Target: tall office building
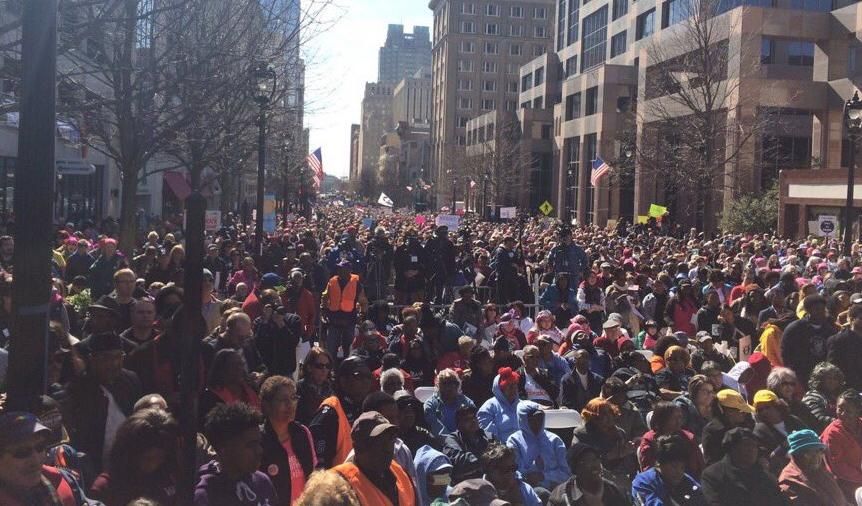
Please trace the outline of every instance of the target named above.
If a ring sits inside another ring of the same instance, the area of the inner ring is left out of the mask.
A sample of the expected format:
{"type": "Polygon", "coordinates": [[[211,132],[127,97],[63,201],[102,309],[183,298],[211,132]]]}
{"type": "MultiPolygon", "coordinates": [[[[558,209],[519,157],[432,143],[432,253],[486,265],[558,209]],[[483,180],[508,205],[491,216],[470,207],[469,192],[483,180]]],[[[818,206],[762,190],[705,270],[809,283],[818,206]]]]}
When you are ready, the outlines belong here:
{"type": "Polygon", "coordinates": [[[434,13],[433,33],[432,132],[432,175],[435,182],[438,208],[448,201],[454,178],[458,184],[464,187],[462,158],[465,154],[467,121],[472,118],[492,111],[515,112],[518,107],[518,75],[521,65],[553,49],[554,0],[512,0],[470,1],[430,0],[429,7],[434,13]]]}
{"type": "Polygon", "coordinates": [[[359,173],[359,148],[360,124],[352,124],[350,131],[350,150],[349,173],[349,179],[355,181],[359,173]]]}
{"type": "Polygon", "coordinates": [[[361,192],[367,196],[373,196],[377,191],[378,170],[381,144],[383,136],[393,128],[392,106],[393,102],[393,85],[377,83],[366,83],[364,96],[361,108],[362,117],[360,126],[358,159],[359,163],[358,176],[361,192]]]}
{"type": "Polygon", "coordinates": [[[429,28],[425,26],[413,26],[413,33],[404,33],[404,25],[390,24],[388,28],[386,42],[379,50],[378,75],[378,82],[394,85],[403,79],[412,76],[422,68],[431,68],[431,45],[429,28]]]}

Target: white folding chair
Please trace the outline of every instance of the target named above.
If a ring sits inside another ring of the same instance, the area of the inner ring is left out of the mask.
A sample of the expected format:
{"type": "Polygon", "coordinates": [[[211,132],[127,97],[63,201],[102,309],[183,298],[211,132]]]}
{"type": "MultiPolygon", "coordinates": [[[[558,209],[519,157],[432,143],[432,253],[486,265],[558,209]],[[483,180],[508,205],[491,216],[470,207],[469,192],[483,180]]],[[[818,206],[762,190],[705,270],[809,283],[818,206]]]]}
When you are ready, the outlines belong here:
{"type": "Polygon", "coordinates": [[[420,402],[424,404],[427,399],[431,398],[435,391],[435,387],[423,386],[419,386],[414,391],[414,395],[420,402]]]}
{"type": "Polygon", "coordinates": [[[571,409],[550,409],[544,411],[545,417],[545,428],[550,430],[575,428],[583,425],[584,421],[580,414],[576,411],[571,409]]]}

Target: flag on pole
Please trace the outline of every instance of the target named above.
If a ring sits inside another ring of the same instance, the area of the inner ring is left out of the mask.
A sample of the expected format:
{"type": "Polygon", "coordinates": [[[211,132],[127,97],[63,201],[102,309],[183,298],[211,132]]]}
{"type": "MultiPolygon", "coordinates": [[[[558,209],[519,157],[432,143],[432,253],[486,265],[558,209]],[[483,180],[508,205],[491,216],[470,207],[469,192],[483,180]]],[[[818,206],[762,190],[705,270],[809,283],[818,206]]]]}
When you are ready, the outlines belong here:
{"type": "Polygon", "coordinates": [[[394,207],[394,203],[385,193],[381,193],[377,203],[386,207],[394,207]]]}
{"type": "Polygon", "coordinates": [[[315,188],[319,189],[324,177],[322,157],[322,149],[318,147],[314,152],[309,154],[307,158],[307,163],[312,172],[315,188]]]}
{"type": "Polygon", "coordinates": [[[596,187],[598,186],[599,179],[605,175],[609,172],[610,168],[607,163],[597,156],[595,160],[592,163],[592,168],[590,181],[593,186],[596,187]]]}

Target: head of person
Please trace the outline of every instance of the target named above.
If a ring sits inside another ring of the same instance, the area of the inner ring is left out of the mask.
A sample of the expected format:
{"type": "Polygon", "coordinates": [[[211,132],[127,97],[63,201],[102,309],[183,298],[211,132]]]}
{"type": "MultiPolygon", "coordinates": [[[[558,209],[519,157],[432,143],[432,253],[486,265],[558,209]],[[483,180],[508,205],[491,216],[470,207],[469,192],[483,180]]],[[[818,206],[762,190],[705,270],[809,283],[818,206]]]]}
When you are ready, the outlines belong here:
{"type": "Polygon", "coordinates": [[[373,376],[366,362],[357,356],[349,356],[339,364],[335,374],[335,388],[338,394],[346,397],[356,404],[361,405],[365,398],[374,388],[373,376]]]}
{"type": "Polygon", "coordinates": [[[821,471],[825,466],[826,445],[822,443],[818,435],[813,430],[807,429],[803,429],[797,431],[791,432],[787,437],[789,449],[788,450],[790,457],[803,472],[807,474],[811,474],[821,471]]]}
{"type": "Polygon", "coordinates": [[[722,389],[716,395],[718,408],[726,423],[733,427],[742,426],[749,417],[754,414],[754,410],[745,400],[739,392],[731,389],[722,389]]]}
{"type": "Polygon", "coordinates": [[[107,238],[102,240],[101,247],[102,254],[107,258],[112,258],[116,254],[117,248],[117,241],[111,238],[107,238]]]}
{"type": "Polygon", "coordinates": [[[568,450],[566,458],[569,468],[577,479],[578,486],[594,493],[601,486],[603,469],[601,457],[597,449],[585,443],[578,442],[573,444],[568,450]]]}
{"type": "Polygon", "coordinates": [[[435,385],[439,398],[446,404],[450,404],[456,401],[459,393],[460,393],[461,383],[457,373],[452,369],[444,369],[438,373],[435,379],[435,385]]]}
{"type": "Polygon", "coordinates": [[[470,357],[472,350],[476,346],[476,342],[474,338],[464,335],[466,336],[461,336],[458,340],[458,347],[459,353],[462,357],[466,358],[470,357]]]}
{"type": "Polygon", "coordinates": [[[118,335],[112,332],[104,332],[93,334],[79,343],[79,348],[86,357],[87,373],[101,385],[111,385],[121,375],[125,355],[123,351],[122,340],[118,335]]]}
{"type": "Polygon", "coordinates": [[[149,394],[142,397],[134,404],[133,411],[134,412],[142,411],[148,409],[160,409],[166,411],[168,410],[168,406],[167,402],[161,394],[149,394]]]}
{"type": "Polygon", "coordinates": [[[467,285],[460,288],[458,292],[462,300],[469,301],[473,299],[475,292],[474,287],[467,285]]]}
{"type": "Polygon", "coordinates": [[[844,389],[845,383],[844,375],[840,368],[829,362],[822,362],[815,365],[809,378],[808,385],[809,390],[814,390],[824,395],[829,399],[833,399],[844,389]]]}
{"type": "Polygon", "coordinates": [[[243,312],[239,311],[232,314],[227,318],[225,331],[222,337],[226,345],[236,348],[240,347],[246,340],[252,336],[252,323],[249,316],[243,312]]]}
{"type": "Polygon", "coordinates": [[[495,441],[490,443],[481,457],[480,461],[485,472],[486,478],[500,491],[507,491],[517,485],[518,477],[516,473],[518,468],[516,462],[514,450],[500,443],[495,441]]]}
{"type": "Polygon", "coordinates": [[[488,377],[492,375],[493,371],[493,359],[488,349],[481,346],[475,346],[471,352],[470,359],[470,368],[473,374],[478,374],[484,377],[488,377]]]}
{"type": "Polygon", "coordinates": [[[688,443],[681,435],[673,433],[659,436],[656,440],[656,468],[661,475],[663,481],[667,483],[670,487],[674,487],[684,480],[687,463],[689,460],[689,448],[688,443]]]}
{"type": "Polygon", "coordinates": [[[231,404],[218,404],[207,414],[204,426],[204,433],[207,439],[213,446],[222,469],[228,476],[239,477],[252,473],[259,468],[263,453],[260,426],[264,418],[258,411],[242,402],[231,404]]]}
{"type": "Polygon", "coordinates": [[[659,435],[675,434],[682,429],[683,421],[683,413],[680,407],[672,402],[666,401],[659,401],[654,407],[652,417],[650,423],[651,428],[659,435]]]}
{"type": "Polygon", "coordinates": [[[787,403],[793,402],[796,397],[796,393],[799,383],[795,372],[788,368],[784,367],[775,367],[770,372],[767,378],[767,388],[787,403]]]}
{"type": "Polygon", "coordinates": [[[235,288],[234,297],[238,300],[245,300],[249,293],[249,286],[243,282],[237,283],[235,288]]]}
{"type": "Polygon", "coordinates": [[[314,384],[320,384],[329,381],[334,365],[331,355],[324,349],[317,346],[311,348],[303,363],[305,377],[310,379],[314,384]]]}
{"type": "Polygon", "coordinates": [[[498,370],[498,374],[496,380],[500,390],[507,401],[511,403],[515,402],[518,398],[519,390],[520,374],[509,367],[503,367],[498,370]]]}
{"type": "Polygon", "coordinates": [[[813,321],[818,322],[824,322],[828,319],[827,306],[827,302],[825,298],[817,294],[810,295],[807,295],[803,300],[803,308],[813,321]]]}
{"type": "Polygon", "coordinates": [[[716,394],[716,390],[714,386],[705,375],[699,374],[693,376],[689,381],[687,395],[694,403],[697,406],[708,406],[713,404],[716,394]]]}
{"type": "Polygon", "coordinates": [[[496,506],[506,506],[511,503],[498,498],[497,490],[493,484],[485,479],[477,478],[472,478],[460,482],[451,487],[448,493],[449,504],[459,506],[479,505],[496,506]]]}
{"type": "Polygon", "coordinates": [[[152,328],[155,321],[156,311],[154,302],[151,298],[147,297],[145,298],[135,299],[134,303],[131,309],[131,322],[133,327],[141,329],[147,329],[152,328]]]}
{"type": "Polygon", "coordinates": [[[0,488],[28,493],[42,482],[42,466],[45,460],[48,442],[51,436],[51,430],[40,422],[36,416],[28,412],[14,411],[8,411],[0,415],[0,488]]]}
{"type": "Polygon", "coordinates": [[[477,416],[477,408],[466,404],[465,404],[458,407],[456,411],[456,420],[458,431],[463,435],[472,435],[477,433],[480,429],[480,428],[477,416]]]}
{"type": "Polygon", "coordinates": [[[722,388],[724,379],[720,365],[714,361],[705,361],[701,367],[701,373],[706,376],[714,388],[716,392],[722,388]]]}
{"type": "Polygon", "coordinates": [[[299,399],[295,382],[290,378],[284,376],[276,375],[266,379],[261,386],[260,391],[261,410],[266,418],[275,425],[283,425],[295,421],[297,405],[299,399]]]}
{"type": "Polygon", "coordinates": [[[385,369],[381,372],[380,381],[381,391],[393,396],[398,391],[404,389],[404,381],[405,383],[404,374],[397,368],[391,368],[385,369]]]}
{"type": "Polygon", "coordinates": [[[336,267],[336,275],[342,280],[346,280],[350,277],[352,269],[352,263],[348,260],[344,259],[339,262],[336,267]]]}
{"type": "Polygon", "coordinates": [[[744,427],[736,427],[729,430],[724,436],[722,440],[722,448],[735,466],[744,469],[748,469],[756,465],[759,457],[759,448],[758,441],[752,430],[744,427]]]}
{"type": "Polygon", "coordinates": [[[680,346],[671,346],[664,354],[665,363],[670,371],[676,374],[682,373],[688,368],[690,356],[687,350],[680,346]]]}
{"type": "Polygon", "coordinates": [[[753,404],[757,421],[765,423],[769,425],[775,425],[784,421],[788,409],[786,404],[772,391],[763,389],[755,393],[753,400],[753,404]]]}
{"type": "Polygon", "coordinates": [[[158,408],[148,408],[135,412],[121,424],[117,430],[110,455],[109,464],[111,479],[124,486],[128,486],[138,480],[145,480],[150,476],[167,471],[169,476],[174,474],[177,458],[177,443],[179,435],[179,424],[166,410],[158,408]]]}
{"type": "Polygon", "coordinates": [[[161,320],[170,320],[182,305],[183,297],[183,289],[174,285],[170,285],[162,288],[155,297],[156,312],[161,320]]]}
{"type": "Polygon", "coordinates": [[[352,425],[351,436],[355,452],[354,461],[366,474],[378,475],[389,469],[394,455],[394,447],[398,431],[398,427],[390,422],[384,415],[376,411],[366,411],[359,416],[352,425]]]}
{"type": "Polygon", "coordinates": [[[374,391],[367,396],[362,404],[362,408],[364,412],[375,411],[382,415],[392,424],[399,425],[400,415],[399,409],[396,401],[392,395],[382,391],[374,391]]]}
{"type": "Polygon", "coordinates": [[[419,326],[419,321],[417,317],[413,315],[405,317],[402,324],[402,330],[404,334],[408,339],[408,340],[414,337],[418,334],[419,326]]]}
{"type": "Polygon", "coordinates": [[[120,269],[114,273],[113,278],[114,288],[118,297],[126,299],[132,297],[135,287],[136,275],[131,269],[120,269]]]}
{"type": "Polygon", "coordinates": [[[612,433],[615,429],[618,418],[620,414],[619,408],[607,399],[601,398],[594,398],[587,402],[581,413],[586,425],[591,425],[606,433],[612,433]]]}
{"type": "Polygon", "coordinates": [[[615,319],[608,319],[603,325],[603,332],[610,340],[615,340],[619,337],[621,333],[621,329],[619,321],[615,319]]]}
{"type": "Polygon", "coordinates": [[[582,374],[586,374],[590,369],[590,355],[588,351],[583,349],[575,350],[574,356],[575,362],[575,368],[578,372],[582,374]]]}
{"type": "Polygon", "coordinates": [[[414,396],[404,389],[395,393],[392,397],[395,399],[399,414],[398,418],[399,422],[400,431],[408,431],[414,429],[417,423],[417,419],[424,418],[423,404],[414,396]]]}
{"type": "Polygon", "coordinates": [[[248,373],[246,362],[241,352],[230,348],[225,348],[218,351],[215,355],[209,371],[207,386],[211,389],[227,387],[236,387],[244,384],[248,373]]]}
{"type": "Polygon", "coordinates": [[[626,393],[627,395],[628,388],[623,380],[615,376],[611,376],[602,384],[601,391],[601,397],[608,400],[615,405],[619,406],[625,403],[627,399],[626,393]]]}
{"type": "Polygon", "coordinates": [[[839,394],[836,406],[836,417],[845,424],[849,424],[858,425],[859,417],[862,416],[862,398],[857,390],[849,388],[839,394]]]}
{"type": "Polygon", "coordinates": [[[540,351],[537,346],[533,345],[526,345],[523,349],[523,360],[525,369],[529,371],[534,371],[538,368],[541,357],[540,351]]]}

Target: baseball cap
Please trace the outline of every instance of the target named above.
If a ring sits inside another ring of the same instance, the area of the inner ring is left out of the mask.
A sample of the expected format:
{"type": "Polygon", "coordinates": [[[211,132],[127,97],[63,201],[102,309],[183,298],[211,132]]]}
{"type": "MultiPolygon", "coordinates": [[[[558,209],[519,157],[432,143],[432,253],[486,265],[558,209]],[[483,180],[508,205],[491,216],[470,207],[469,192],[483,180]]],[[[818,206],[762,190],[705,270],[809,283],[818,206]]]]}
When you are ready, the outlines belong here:
{"type": "Polygon", "coordinates": [[[340,377],[355,376],[359,376],[362,368],[367,368],[367,363],[358,356],[352,355],[343,360],[338,366],[336,372],[336,376],[340,377]]]}
{"type": "Polygon", "coordinates": [[[696,340],[701,343],[706,341],[709,340],[713,340],[713,338],[708,331],[698,331],[696,335],[696,340]]]}
{"type": "Polygon", "coordinates": [[[376,411],[367,411],[359,416],[353,424],[351,432],[351,437],[354,443],[361,442],[366,442],[383,434],[389,430],[397,430],[397,426],[390,423],[383,415],[376,411]]]}
{"type": "Polygon", "coordinates": [[[780,400],[775,393],[769,390],[760,390],[754,395],[753,402],[754,407],[757,409],[758,405],[765,404],[776,403],[780,400]]]}
{"type": "Polygon", "coordinates": [[[853,293],[850,297],[850,302],[853,304],[862,304],[862,293],[853,293]]]}
{"type": "Polygon", "coordinates": [[[352,264],[349,260],[345,259],[344,259],[339,262],[338,261],[337,267],[340,268],[352,268],[352,264]]]}
{"type": "Polygon", "coordinates": [[[110,312],[115,315],[119,315],[119,305],[117,301],[113,298],[107,295],[99,297],[95,303],[90,305],[88,308],[91,309],[101,310],[110,312]]]}
{"type": "Polygon", "coordinates": [[[745,401],[739,392],[731,389],[723,389],[718,392],[716,397],[721,406],[730,408],[750,414],[754,414],[754,409],[748,404],[745,401]]]}
{"type": "Polygon", "coordinates": [[[276,273],[271,272],[263,275],[261,279],[261,287],[274,287],[283,284],[284,280],[276,273]]]}
{"type": "Polygon", "coordinates": [[[614,319],[608,319],[608,320],[604,322],[602,328],[605,329],[613,328],[621,326],[620,325],[620,323],[614,319]]]}
{"type": "Polygon", "coordinates": [[[502,506],[509,505],[510,503],[497,497],[497,491],[493,484],[486,480],[477,478],[463,481],[452,487],[448,494],[449,501],[454,504],[459,500],[463,500],[463,504],[471,506],[502,506]]]}
{"type": "Polygon", "coordinates": [[[22,440],[29,436],[36,434],[43,434],[48,438],[51,434],[51,430],[40,422],[36,416],[30,413],[21,411],[12,411],[0,415],[0,448],[3,448],[11,444],[22,440]]]}

